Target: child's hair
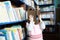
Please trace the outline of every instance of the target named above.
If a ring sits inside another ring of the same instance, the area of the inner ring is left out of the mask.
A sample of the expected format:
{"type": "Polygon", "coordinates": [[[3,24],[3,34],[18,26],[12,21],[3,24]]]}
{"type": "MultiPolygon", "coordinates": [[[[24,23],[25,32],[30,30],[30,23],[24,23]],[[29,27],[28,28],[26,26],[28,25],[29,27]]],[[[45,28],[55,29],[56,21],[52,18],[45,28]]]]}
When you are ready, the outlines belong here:
{"type": "Polygon", "coordinates": [[[30,9],[30,13],[28,13],[28,23],[30,23],[29,19],[29,15],[32,15],[34,20],[35,24],[37,24],[41,21],[38,19],[38,15],[36,15],[36,12],[31,10],[30,9]]]}

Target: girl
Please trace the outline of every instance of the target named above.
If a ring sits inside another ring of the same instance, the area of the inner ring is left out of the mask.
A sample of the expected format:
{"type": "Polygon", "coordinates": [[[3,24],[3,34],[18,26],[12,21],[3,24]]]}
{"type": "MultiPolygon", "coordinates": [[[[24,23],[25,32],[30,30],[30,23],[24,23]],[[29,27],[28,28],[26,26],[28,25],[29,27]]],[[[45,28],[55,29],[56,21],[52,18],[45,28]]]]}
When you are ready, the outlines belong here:
{"type": "Polygon", "coordinates": [[[29,38],[28,36],[28,40],[43,40],[42,32],[44,28],[45,30],[45,25],[43,21],[41,19],[41,15],[38,16],[39,21],[38,19],[36,22],[36,17],[32,15],[29,15],[29,22],[26,23],[26,27],[28,32],[29,38]]]}

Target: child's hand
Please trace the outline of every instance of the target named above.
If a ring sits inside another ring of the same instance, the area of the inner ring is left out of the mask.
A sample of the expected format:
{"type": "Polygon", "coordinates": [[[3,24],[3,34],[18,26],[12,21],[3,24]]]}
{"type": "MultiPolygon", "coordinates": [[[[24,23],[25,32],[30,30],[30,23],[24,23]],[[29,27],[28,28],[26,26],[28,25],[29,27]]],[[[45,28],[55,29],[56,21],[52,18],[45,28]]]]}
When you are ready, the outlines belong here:
{"type": "Polygon", "coordinates": [[[38,17],[40,21],[41,22],[42,22],[41,15],[38,16],[38,17]]]}

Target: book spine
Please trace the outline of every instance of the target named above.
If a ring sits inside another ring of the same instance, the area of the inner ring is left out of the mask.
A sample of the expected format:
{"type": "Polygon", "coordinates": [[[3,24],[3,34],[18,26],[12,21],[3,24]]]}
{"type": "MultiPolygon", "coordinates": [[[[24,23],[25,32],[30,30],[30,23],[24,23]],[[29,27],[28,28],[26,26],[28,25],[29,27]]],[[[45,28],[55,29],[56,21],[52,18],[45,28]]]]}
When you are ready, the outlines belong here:
{"type": "Polygon", "coordinates": [[[14,33],[15,32],[11,31],[13,40],[15,40],[14,33]]]}
{"type": "Polygon", "coordinates": [[[16,29],[12,30],[14,31],[14,34],[15,40],[20,40],[19,37],[18,33],[16,29]]]}

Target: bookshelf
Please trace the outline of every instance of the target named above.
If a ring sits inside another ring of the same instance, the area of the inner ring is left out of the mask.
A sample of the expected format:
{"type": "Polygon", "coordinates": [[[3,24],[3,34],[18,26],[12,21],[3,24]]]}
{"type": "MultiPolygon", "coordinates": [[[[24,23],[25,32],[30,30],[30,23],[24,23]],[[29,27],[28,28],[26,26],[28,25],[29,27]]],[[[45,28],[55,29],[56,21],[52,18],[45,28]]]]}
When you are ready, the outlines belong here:
{"type": "MultiPolygon", "coordinates": [[[[0,3],[1,5],[0,5],[0,9],[2,9],[2,10],[0,10],[0,38],[1,40],[14,40],[15,39],[15,40],[19,40],[19,38],[22,40],[23,39],[23,36],[22,35],[26,32],[22,33],[22,31],[25,31],[24,27],[25,27],[25,23],[27,22],[26,16],[23,14],[20,15],[20,10],[21,8],[19,7],[19,5],[14,5],[12,6],[11,2],[6,0],[2,0],[2,1],[0,1],[0,3]],[[25,18],[21,17],[21,15],[24,15],[25,16],[25,18]],[[16,10],[18,10],[18,15],[17,15],[16,10]],[[6,38],[3,37],[7,36],[6,38]],[[13,34],[16,34],[16,35],[13,35],[13,34]],[[15,9],[16,8],[16,10],[15,9]],[[7,20],[7,19],[9,19],[7,20]],[[18,26],[18,25],[20,25],[18,26]],[[5,28],[7,28],[5,29],[5,28]],[[1,31],[1,30],[3,30],[1,31]],[[14,31],[14,30],[16,30],[14,31]],[[17,36],[17,35],[19,35],[17,36]],[[15,36],[13,37],[13,36],[15,36]],[[14,38],[14,37],[16,37],[14,38]],[[20,37],[18,38],[18,37],[20,37]],[[14,7],[13,6],[14,6],[14,7]],[[4,10],[3,9],[4,9],[4,10]],[[5,14],[5,15],[4,14],[5,14]],[[22,18],[22,19],[21,18],[22,18]],[[12,28],[13,27],[13,28],[12,28]],[[18,33],[18,34],[17,33],[18,33]],[[21,36],[20,36],[21,35],[21,36]],[[2,36],[2,37],[1,37],[2,36]],[[8,38],[7,37],[8,37],[8,38]],[[17,38],[17,39],[16,39],[17,38]]],[[[15,3],[16,4],[16,3],[15,3]]]]}
{"type": "Polygon", "coordinates": [[[42,15],[42,19],[46,23],[46,29],[44,31],[50,33],[50,31],[51,31],[51,33],[55,33],[56,30],[55,29],[56,27],[55,27],[55,4],[54,4],[54,0],[39,0],[39,7],[40,7],[40,11],[42,15]],[[49,21],[51,21],[49,22],[49,21]],[[50,23],[50,22],[52,22],[50,23]],[[51,30],[50,30],[51,29],[51,30]],[[49,31],[48,31],[49,30],[49,31]]]}
{"type": "MultiPolygon", "coordinates": [[[[21,25],[21,27],[25,27],[26,24],[25,23],[27,22],[27,19],[24,20],[21,20],[21,21],[19,20],[18,21],[13,21],[13,22],[5,22],[3,23],[2,22],[0,23],[0,29],[8,27],[10,28],[13,27],[15,25],[16,26],[16,25],[21,25]]],[[[50,23],[49,25],[46,25],[46,27],[47,29],[44,30],[44,33],[49,33],[50,34],[50,33],[54,33],[55,32],[55,25],[51,25],[50,23]],[[52,29],[53,29],[53,32],[52,29]],[[49,29],[49,30],[48,30],[49,29]]],[[[43,4],[38,6],[40,6],[40,9],[42,7],[44,8],[44,7],[54,6],[54,4],[52,3],[51,4],[43,4]]],[[[51,10],[48,11],[40,11],[41,12],[41,14],[50,14],[49,12],[52,12],[53,15],[55,11],[54,10],[51,11],[51,10]]],[[[48,18],[44,18],[44,17],[42,18],[43,21],[50,21],[53,22],[51,21],[52,20],[54,21],[54,18],[50,18],[49,16],[48,18]]],[[[27,8],[31,8],[31,9],[34,9],[34,7],[31,7],[30,5],[25,4],[27,8]]],[[[16,4],[15,6],[20,6],[16,4]]],[[[28,9],[28,11],[31,11],[28,9]]],[[[21,2],[20,0],[19,2],[21,2]]],[[[12,30],[13,32],[14,30],[12,30]]],[[[17,3],[19,4],[18,2],[17,3]]],[[[50,9],[50,8],[47,8],[50,9]]],[[[34,10],[33,11],[34,12],[34,10]]],[[[15,3],[14,4],[15,4],[15,3]]],[[[18,7],[17,8],[18,8],[18,7]]],[[[17,26],[18,27],[18,26],[17,26]]],[[[17,28],[18,29],[18,28],[17,28]]],[[[26,30],[26,29],[25,29],[26,30]]],[[[11,30],[10,30],[11,31],[11,30]]]]}
{"type": "MultiPolygon", "coordinates": [[[[20,17],[23,14],[21,13],[21,15],[19,13],[21,8],[20,8],[20,3],[22,3],[26,5],[26,7],[30,7],[31,9],[34,9],[34,6],[31,6],[24,3],[18,0],[16,1],[9,0],[8,2],[7,0],[2,0],[2,1],[0,1],[0,4],[2,4],[3,3],[4,5],[3,6],[5,9],[7,8],[7,10],[6,13],[5,12],[2,7],[2,9],[4,11],[4,13],[2,11],[1,14],[3,13],[3,15],[5,14],[7,14],[7,18],[5,19],[4,18],[6,15],[4,17],[1,15],[2,16],[2,19],[0,19],[1,20],[1,22],[0,22],[0,33],[3,33],[0,35],[0,39],[2,35],[8,36],[6,37],[6,40],[12,40],[13,39],[14,40],[15,39],[15,40],[19,40],[19,39],[17,35],[19,35],[20,38],[22,40],[23,39],[22,34],[23,34],[24,37],[27,34],[24,31],[26,31],[25,25],[26,26],[27,18],[24,18],[24,20],[23,20],[20,17]],[[16,16],[16,10],[19,10],[19,12],[17,12],[19,15],[16,16]],[[17,34],[17,31],[20,32],[17,34]],[[7,18],[8,18],[8,22],[7,22],[7,18]],[[13,34],[16,34],[16,35],[13,35],[13,34]],[[12,13],[11,11],[13,11],[12,13]],[[9,13],[9,15],[7,13],[9,13]],[[2,21],[2,19],[4,20],[2,21]],[[22,33],[22,31],[24,32],[22,33]],[[18,34],[21,33],[21,34],[18,34]],[[4,6],[6,6],[4,7],[4,6]],[[15,19],[17,19],[15,20],[15,19]],[[7,28],[5,29],[5,28],[7,28]],[[25,33],[25,35],[24,34],[25,33]],[[7,38],[7,37],[9,37],[7,38]],[[11,1],[11,2],[10,2],[11,1]],[[5,4],[4,3],[5,3],[5,4]],[[12,4],[11,4],[12,3],[12,4]],[[10,5],[9,4],[10,4],[10,5]],[[6,8],[5,7],[6,7],[6,8]],[[10,8],[10,9],[9,9],[10,8]],[[8,12],[9,11],[9,12],[8,12]],[[17,16],[18,16],[18,17],[17,16]],[[20,18],[20,19],[19,18],[20,18]],[[6,20],[6,21],[5,20],[6,20]],[[1,30],[2,30],[2,31],[1,30]],[[6,35],[5,35],[6,34],[6,35]],[[11,36],[12,35],[12,36],[11,36]],[[20,35],[21,35],[21,36],[20,35]],[[14,38],[15,37],[15,38],[14,38]],[[22,38],[21,38],[22,37],[22,38]],[[17,38],[17,39],[16,39],[17,38]]],[[[4,36],[2,38],[2,40],[5,40],[3,39],[4,36]]],[[[26,17],[24,13],[24,16],[26,17]]],[[[33,2],[32,2],[33,3],[33,2]]]]}

